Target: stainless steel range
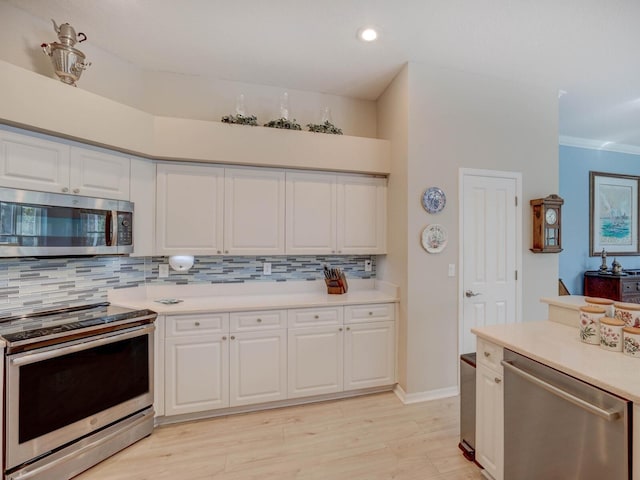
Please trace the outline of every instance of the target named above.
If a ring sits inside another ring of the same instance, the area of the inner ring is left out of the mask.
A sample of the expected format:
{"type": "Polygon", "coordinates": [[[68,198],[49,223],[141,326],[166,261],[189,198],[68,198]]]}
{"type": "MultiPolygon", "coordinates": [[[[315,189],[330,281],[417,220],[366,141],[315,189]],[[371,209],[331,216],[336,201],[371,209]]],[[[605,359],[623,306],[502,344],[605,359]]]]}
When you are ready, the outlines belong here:
{"type": "Polygon", "coordinates": [[[0,335],[7,343],[5,363],[5,473],[4,480],[63,480],[68,479],[151,433],[153,426],[153,345],[155,312],[147,310],[132,310],[103,303],[4,319],[0,324],[0,335]]]}

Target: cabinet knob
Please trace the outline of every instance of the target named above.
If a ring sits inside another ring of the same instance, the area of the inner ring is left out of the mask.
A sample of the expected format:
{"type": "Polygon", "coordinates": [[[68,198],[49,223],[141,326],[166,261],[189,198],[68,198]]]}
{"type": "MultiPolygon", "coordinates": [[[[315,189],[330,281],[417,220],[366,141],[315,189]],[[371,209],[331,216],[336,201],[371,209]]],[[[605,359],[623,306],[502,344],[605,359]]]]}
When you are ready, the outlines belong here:
{"type": "Polygon", "coordinates": [[[338,250],[337,253],[340,254],[342,253],[341,250],[338,250]]]}
{"type": "Polygon", "coordinates": [[[227,250],[225,250],[224,253],[227,254],[230,252],[227,250]]]}
{"type": "Polygon", "coordinates": [[[235,340],[236,337],[232,335],[230,338],[231,340],[235,340]]]}
{"type": "Polygon", "coordinates": [[[223,341],[227,340],[227,338],[228,337],[224,336],[222,338],[223,341]]]}
{"type": "Polygon", "coordinates": [[[484,354],[485,357],[489,357],[491,355],[490,352],[485,351],[484,354]]]}
{"type": "Polygon", "coordinates": [[[66,187],[63,187],[62,190],[63,193],[66,193],[70,190],[66,187]]]}
{"type": "Polygon", "coordinates": [[[74,188],[73,190],[73,194],[74,193],[76,194],[80,192],[80,189],[78,188],[74,188]]]}
{"type": "Polygon", "coordinates": [[[370,316],[374,314],[372,313],[374,312],[370,311],[368,313],[370,316]]]}
{"type": "Polygon", "coordinates": [[[331,253],[334,254],[335,252],[335,250],[332,250],[331,253]]]}
{"type": "Polygon", "coordinates": [[[344,330],[343,329],[341,326],[339,329],[340,332],[344,330]]]}
{"type": "Polygon", "coordinates": [[[217,250],[217,254],[221,254],[222,253],[221,250],[217,250]]]}
{"type": "Polygon", "coordinates": [[[319,319],[319,315],[315,315],[314,317],[315,319],[319,319]]]}
{"type": "Polygon", "coordinates": [[[500,378],[496,377],[495,376],[494,380],[496,384],[500,384],[502,380],[500,378]]]}
{"type": "Polygon", "coordinates": [[[262,321],[261,317],[260,319],[259,317],[257,320],[258,323],[261,323],[262,321]]]}
{"type": "Polygon", "coordinates": [[[350,331],[350,327],[347,327],[346,330],[349,331],[350,331]]]}
{"type": "Polygon", "coordinates": [[[196,328],[198,326],[200,326],[200,322],[196,321],[195,324],[196,328]]]}

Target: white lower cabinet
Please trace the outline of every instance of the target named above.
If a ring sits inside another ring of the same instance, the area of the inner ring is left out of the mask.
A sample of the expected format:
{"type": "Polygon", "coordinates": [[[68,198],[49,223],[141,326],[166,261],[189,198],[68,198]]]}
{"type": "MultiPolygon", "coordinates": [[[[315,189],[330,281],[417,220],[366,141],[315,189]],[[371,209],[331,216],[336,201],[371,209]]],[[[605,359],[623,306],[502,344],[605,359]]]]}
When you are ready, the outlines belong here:
{"type": "Polygon", "coordinates": [[[345,330],[344,371],[344,390],[352,390],[393,384],[395,380],[395,323],[391,321],[346,325],[345,330]]]}
{"type": "Polygon", "coordinates": [[[165,415],[173,415],[189,413],[229,407],[229,342],[227,338],[228,334],[218,334],[190,337],[168,338],[165,341],[165,386],[166,390],[165,401],[165,415]]]}
{"type": "Polygon", "coordinates": [[[287,359],[286,330],[263,331],[232,333],[230,337],[230,406],[236,406],[280,400],[286,399],[287,359]]]}
{"type": "Polygon", "coordinates": [[[163,369],[156,376],[158,397],[156,401],[157,415],[177,415],[299,398],[395,384],[395,304],[365,305],[202,314],[167,315],[159,318],[158,327],[157,350],[164,353],[164,358],[156,357],[156,368],[163,369]]]}
{"type": "Polygon", "coordinates": [[[332,326],[310,327],[289,330],[288,335],[289,374],[288,389],[289,398],[335,393],[343,390],[343,325],[330,325],[332,326]]]}
{"type": "MultiPolygon", "coordinates": [[[[492,367],[496,353],[495,345],[478,340],[477,353],[476,384],[476,460],[494,480],[503,480],[504,434],[504,415],[503,411],[504,401],[503,371],[501,366],[492,367]]],[[[501,359],[501,348],[498,353],[501,359]]]]}

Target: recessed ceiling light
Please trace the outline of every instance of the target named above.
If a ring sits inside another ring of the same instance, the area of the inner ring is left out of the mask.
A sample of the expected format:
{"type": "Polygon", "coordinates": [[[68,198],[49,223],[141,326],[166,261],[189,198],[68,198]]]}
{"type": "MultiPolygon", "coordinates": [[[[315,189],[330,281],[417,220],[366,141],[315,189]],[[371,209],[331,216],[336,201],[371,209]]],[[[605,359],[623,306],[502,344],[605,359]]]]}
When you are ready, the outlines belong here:
{"type": "Polygon", "coordinates": [[[371,42],[375,41],[378,37],[378,33],[374,28],[370,27],[364,27],[360,29],[359,29],[357,33],[357,37],[361,40],[367,42],[371,42]]]}

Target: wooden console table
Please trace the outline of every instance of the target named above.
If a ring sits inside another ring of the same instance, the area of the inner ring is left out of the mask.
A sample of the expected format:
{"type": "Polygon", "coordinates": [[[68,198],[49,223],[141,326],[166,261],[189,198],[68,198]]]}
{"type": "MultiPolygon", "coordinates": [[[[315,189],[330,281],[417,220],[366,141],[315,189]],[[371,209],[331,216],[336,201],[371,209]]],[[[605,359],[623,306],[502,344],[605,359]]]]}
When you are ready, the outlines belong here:
{"type": "Polygon", "coordinates": [[[584,295],[586,296],[606,298],[623,302],[640,303],[640,271],[633,270],[621,275],[603,274],[598,271],[586,271],[584,275],[584,295]]]}

